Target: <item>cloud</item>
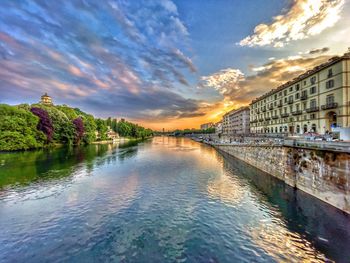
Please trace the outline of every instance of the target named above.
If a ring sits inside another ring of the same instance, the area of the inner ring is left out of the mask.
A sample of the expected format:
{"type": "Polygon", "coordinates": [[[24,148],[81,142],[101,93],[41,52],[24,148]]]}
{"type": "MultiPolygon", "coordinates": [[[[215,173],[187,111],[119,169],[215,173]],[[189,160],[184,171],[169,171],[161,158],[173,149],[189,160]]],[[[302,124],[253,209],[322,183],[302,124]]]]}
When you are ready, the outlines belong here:
{"type": "Polygon", "coordinates": [[[244,46],[262,46],[271,45],[275,47],[281,47],[291,41],[305,39],[311,36],[317,35],[326,29],[335,25],[340,18],[340,14],[345,4],[345,0],[294,0],[294,1],[290,9],[284,14],[274,17],[272,23],[268,24],[259,24],[254,29],[254,34],[248,36],[239,42],[239,45],[244,46]]]}
{"type": "Polygon", "coordinates": [[[188,42],[189,32],[179,16],[176,5],[171,0],[153,1],[120,1],[110,0],[97,3],[92,0],[67,1],[62,3],[53,2],[48,5],[43,1],[5,1],[1,3],[0,14],[0,93],[3,101],[22,101],[23,97],[33,102],[38,100],[43,91],[52,95],[55,101],[80,107],[101,116],[115,115],[131,118],[146,118],[175,119],[203,115],[200,101],[185,98],[176,91],[177,86],[189,87],[188,77],[197,71],[189,55],[188,42]]]}
{"type": "Polygon", "coordinates": [[[307,54],[321,54],[326,53],[331,49],[327,47],[323,47],[325,48],[313,49],[308,51],[307,54]]]}
{"type": "Polygon", "coordinates": [[[217,89],[224,97],[224,102],[230,102],[232,106],[237,105],[247,105],[255,98],[298,76],[308,70],[328,60],[331,57],[326,55],[322,55],[317,57],[313,57],[291,56],[286,58],[271,60],[261,66],[253,67],[252,69],[255,74],[246,76],[238,69],[228,69],[222,70],[209,76],[202,77],[201,87],[217,89]]]}

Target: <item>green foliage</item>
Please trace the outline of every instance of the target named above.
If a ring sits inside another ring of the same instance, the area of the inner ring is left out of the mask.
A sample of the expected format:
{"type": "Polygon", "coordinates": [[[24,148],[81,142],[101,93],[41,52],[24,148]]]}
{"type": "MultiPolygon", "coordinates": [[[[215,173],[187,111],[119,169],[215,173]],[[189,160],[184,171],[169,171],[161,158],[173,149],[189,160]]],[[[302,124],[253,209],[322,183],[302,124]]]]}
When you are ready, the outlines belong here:
{"type": "Polygon", "coordinates": [[[199,129],[192,129],[176,130],[172,132],[177,136],[180,136],[190,134],[210,134],[215,133],[215,127],[214,127],[203,130],[199,129]]]}
{"type": "Polygon", "coordinates": [[[34,104],[36,105],[31,105],[33,106],[41,108],[46,110],[48,113],[53,123],[54,128],[54,132],[53,139],[54,141],[63,143],[71,145],[74,141],[75,137],[75,128],[72,122],[67,116],[64,112],[58,109],[59,106],[48,106],[40,104],[34,104]]]}
{"type": "Polygon", "coordinates": [[[143,138],[149,137],[153,135],[153,131],[137,125],[137,124],[132,123],[125,121],[121,121],[117,123],[117,129],[116,129],[120,136],[124,137],[143,138]]]}
{"type": "Polygon", "coordinates": [[[88,144],[89,144],[97,139],[96,138],[95,132],[97,127],[93,116],[92,115],[84,114],[85,115],[81,116],[84,124],[84,127],[85,131],[83,139],[83,143],[88,144]]]}
{"type": "Polygon", "coordinates": [[[71,108],[65,105],[50,106],[41,104],[35,104],[31,105],[25,104],[21,104],[17,106],[11,106],[0,103],[0,151],[24,150],[43,147],[46,141],[46,135],[37,129],[39,121],[39,118],[33,114],[30,110],[34,107],[42,109],[46,111],[52,124],[53,128],[52,143],[61,143],[71,145],[75,143],[89,144],[97,139],[95,132],[98,131],[101,140],[107,140],[108,125],[114,131],[119,133],[121,137],[145,138],[153,135],[152,130],[144,128],[133,123],[122,120],[118,123],[116,119],[109,118],[106,120],[100,119],[96,119],[91,115],[84,112],[77,108],[71,108]],[[73,121],[80,117],[83,123],[84,131],[83,138],[77,141],[77,131],[73,121]]]}
{"type": "Polygon", "coordinates": [[[42,147],[46,139],[46,137],[42,132],[37,130],[37,126],[40,119],[31,113],[31,112],[18,107],[1,104],[0,107],[0,150],[5,151],[9,151],[42,147]]]}
{"type": "Polygon", "coordinates": [[[108,130],[107,121],[101,119],[97,119],[95,120],[96,126],[96,130],[98,131],[99,135],[99,139],[102,140],[107,140],[107,132],[108,130]]]}

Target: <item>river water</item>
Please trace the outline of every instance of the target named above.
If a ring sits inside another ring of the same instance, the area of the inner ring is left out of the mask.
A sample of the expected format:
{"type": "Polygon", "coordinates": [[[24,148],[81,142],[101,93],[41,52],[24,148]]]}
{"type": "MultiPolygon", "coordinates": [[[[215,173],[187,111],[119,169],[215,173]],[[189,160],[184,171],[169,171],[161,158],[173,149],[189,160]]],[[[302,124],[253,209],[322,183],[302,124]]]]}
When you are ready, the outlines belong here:
{"type": "Polygon", "coordinates": [[[0,262],[299,262],[303,260],[310,262],[323,262],[327,259],[338,262],[350,262],[350,217],[322,202],[299,191],[294,190],[275,179],[241,162],[218,152],[210,147],[184,138],[156,137],[150,140],[119,145],[92,145],[80,148],[0,154],[0,262]]]}

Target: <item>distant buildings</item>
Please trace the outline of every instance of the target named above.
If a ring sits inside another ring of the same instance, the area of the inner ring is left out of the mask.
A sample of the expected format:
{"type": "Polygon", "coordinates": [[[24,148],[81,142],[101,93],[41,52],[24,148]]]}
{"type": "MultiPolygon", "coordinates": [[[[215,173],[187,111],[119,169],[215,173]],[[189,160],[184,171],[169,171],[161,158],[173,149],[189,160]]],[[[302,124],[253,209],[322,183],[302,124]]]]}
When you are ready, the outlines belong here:
{"type": "Polygon", "coordinates": [[[41,100],[40,103],[44,105],[53,105],[52,99],[46,92],[45,94],[41,96],[41,100]]]}
{"type": "Polygon", "coordinates": [[[249,114],[250,116],[250,111],[249,107],[240,107],[242,108],[232,110],[227,113],[223,116],[222,127],[222,135],[226,137],[230,137],[236,135],[241,135],[248,134],[250,131],[250,119],[249,114]]]}
{"type": "Polygon", "coordinates": [[[350,52],[340,57],[335,57],[307,72],[252,101],[250,105],[250,124],[252,133],[277,133],[300,134],[311,131],[323,134],[328,131],[339,132],[341,137],[346,138],[350,135],[350,52]]]}
{"type": "Polygon", "coordinates": [[[216,123],[215,126],[215,134],[220,138],[222,134],[223,129],[222,126],[222,121],[220,121],[216,123]]]}
{"type": "Polygon", "coordinates": [[[204,130],[214,127],[214,123],[210,122],[209,123],[201,124],[200,127],[201,130],[204,130]]]}

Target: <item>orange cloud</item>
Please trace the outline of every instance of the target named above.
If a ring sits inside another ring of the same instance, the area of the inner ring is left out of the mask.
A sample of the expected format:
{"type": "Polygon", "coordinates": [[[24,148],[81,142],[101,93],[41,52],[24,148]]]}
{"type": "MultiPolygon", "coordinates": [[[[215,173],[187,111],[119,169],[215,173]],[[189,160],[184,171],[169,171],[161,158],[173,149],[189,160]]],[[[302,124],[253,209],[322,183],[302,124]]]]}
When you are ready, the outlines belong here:
{"type": "Polygon", "coordinates": [[[323,31],[328,28],[333,27],[340,18],[340,13],[342,10],[346,0],[295,0],[289,11],[285,14],[280,15],[273,18],[273,22],[270,24],[260,24],[255,27],[253,34],[245,38],[239,42],[239,45],[244,46],[262,46],[271,45],[275,47],[281,47],[293,40],[298,40],[307,38],[311,36],[320,34],[323,31]]]}

